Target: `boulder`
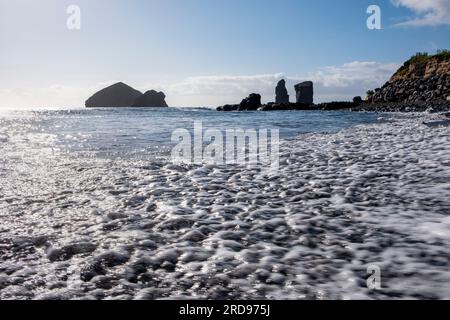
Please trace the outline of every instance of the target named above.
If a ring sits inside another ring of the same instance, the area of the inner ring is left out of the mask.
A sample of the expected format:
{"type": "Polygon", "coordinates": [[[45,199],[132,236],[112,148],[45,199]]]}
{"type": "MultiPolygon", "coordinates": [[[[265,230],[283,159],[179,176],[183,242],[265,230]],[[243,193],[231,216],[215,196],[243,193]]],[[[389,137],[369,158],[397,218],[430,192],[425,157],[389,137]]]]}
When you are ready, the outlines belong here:
{"type": "Polygon", "coordinates": [[[309,81],[306,81],[295,85],[296,95],[296,99],[297,103],[304,104],[313,104],[313,99],[314,93],[313,86],[313,82],[309,81]]]}
{"type": "Polygon", "coordinates": [[[353,103],[360,104],[363,102],[362,98],[361,96],[357,96],[353,98],[353,103]]]}
{"type": "Polygon", "coordinates": [[[284,104],[289,103],[289,97],[288,92],[286,88],[286,83],[284,79],[283,79],[278,82],[278,83],[275,90],[276,95],[275,102],[278,104],[284,104]]]}
{"type": "Polygon", "coordinates": [[[242,110],[255,111],[262,106],[261,101],[261,95],[253,93],[248,96],[247,98],[243,99],[239,106],[239,110],[242,110]]]}
{"type": "Polygon", "coordinates": [[[125,83],[120,82],[101,90],[88,99],[85,104],[87,108],[104,107],[129,107],[133,105],[137,98],[143,95],[141,92],[125,84],[125,83]]]}
{"type": "Polygon", "coordinates": [[[222,107],[223,111],[237,111],[239,109],[239,105],[226,105],[222,107]]]}
{"type": "Polygon", "coordinates": [[[450,80],[450,75],[442,75],[438,77],[404,79],[400,79],[393,82],[387,82],[380,91],[376,92],[373,97],[373,101],[377,103],[394,102],[401,102],[405,103],[412,102],[425,101],[429,102],[434,101],[444,101],[447,99],[449,88],[446,83],[450,80]]]}
{"type": "Polygon", "coordinates": [[[158,92],[154,90],[150,90],[145,93],[137,98],[132,105],[134,107],[168,107],[168,106],[165,100],[166,95],[162,92],[158,92]]]}

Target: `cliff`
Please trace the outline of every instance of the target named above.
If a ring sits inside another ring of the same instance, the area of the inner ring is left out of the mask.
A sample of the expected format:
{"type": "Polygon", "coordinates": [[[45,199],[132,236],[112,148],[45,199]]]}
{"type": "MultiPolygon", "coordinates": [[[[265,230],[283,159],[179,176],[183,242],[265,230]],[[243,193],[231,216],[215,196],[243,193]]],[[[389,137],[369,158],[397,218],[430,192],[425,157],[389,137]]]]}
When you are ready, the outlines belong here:
{"type": "Polygon", "coordinates": [[[433,56],[429,56],[428,54],[417,54],[407,61],[404,64],[391,78],[389,82],[394,82],[402,80],[415,79],[424,79],[429,78],[433,76],[439,75],[450,75],[450,52],[446,51],[433,56]]]}
{"type": "Polygon", "coordinates": [[[373,102],[401,102],[405,103],[418,102],[445,101],[450,95],[450,52],[443,51],[435,55],[421,54],[417,54],[407,61],[403,65],[382,88],[376,89],[373,98],[373,102]]]}

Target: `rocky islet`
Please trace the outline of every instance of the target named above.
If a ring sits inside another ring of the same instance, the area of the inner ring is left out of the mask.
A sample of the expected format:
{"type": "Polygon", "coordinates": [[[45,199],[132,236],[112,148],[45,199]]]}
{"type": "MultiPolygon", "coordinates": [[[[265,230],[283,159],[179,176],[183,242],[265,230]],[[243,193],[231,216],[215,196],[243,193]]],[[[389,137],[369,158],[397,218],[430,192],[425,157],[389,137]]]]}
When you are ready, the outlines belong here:
{"type": "Polygon", "coordinates": [[[163,92],[159,92],[152,90],[143,93],[122,82],[119,82],[101,90],[96,93],[86,101],[85,106],[88,108],[100,108],[104,107],[108,108],[127,107],[168,107],[168,106],[165,100],[166,96],[163,92]]]}

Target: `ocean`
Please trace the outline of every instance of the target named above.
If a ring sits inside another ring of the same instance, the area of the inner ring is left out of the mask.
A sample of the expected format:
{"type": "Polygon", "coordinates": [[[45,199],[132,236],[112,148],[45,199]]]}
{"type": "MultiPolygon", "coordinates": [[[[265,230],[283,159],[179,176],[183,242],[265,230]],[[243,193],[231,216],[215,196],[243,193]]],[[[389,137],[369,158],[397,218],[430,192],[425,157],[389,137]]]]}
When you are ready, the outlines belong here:
{"type": "MultiPolygon", "coordinates": [[[[79,153],[108,158],[137,156],[149,159],[167,156],[175,145],[170,138],[175,129],[185,129],[192,131],[196,122],[202,123],[204,129],[213,128],[225,132],[226,129],[280,129],[280,138],[287,139],[293,138],[302,133],[325,132],[332,133],[362,123],[370,123],[376,121],[377,116],[369,113],[333,112],[260,112],[224,113],[209,109],[189,108],[157,108],[153,109],[135,108],[115,108],[109,109],[37,110],[9,111],[0,109],[0,136],[4,141],[8,135],[20,136],[19,133],[27,135],[30,140],[34,133],[36,146],[47,142],[46,146],[69,152],[73,155],[79,153]],[[38,140],[45,136],[45,140],[38,140]]],[[[32,140],[29,147],[33,147],[32,140]]]]}
{"type": "Polygon", "coordinates": [[[173,298],[234,299],[379,299],[402,298],[439,299],[450,298],[450,248],[450,136],[448,127],[426,127],[423,122],[439,115],[394,115],[342,112],[269,112],[223,113],[205,109],[96,109],[0,111],[0,299],[150,299],[173,298]],[[279,170],[265,171],[258,167],[211,164],[176,164],[171,162],[172,134],[177,128],[192,131],[196,122],[201,122],[204,128],[231,129],[280,129],[279,170]]]}

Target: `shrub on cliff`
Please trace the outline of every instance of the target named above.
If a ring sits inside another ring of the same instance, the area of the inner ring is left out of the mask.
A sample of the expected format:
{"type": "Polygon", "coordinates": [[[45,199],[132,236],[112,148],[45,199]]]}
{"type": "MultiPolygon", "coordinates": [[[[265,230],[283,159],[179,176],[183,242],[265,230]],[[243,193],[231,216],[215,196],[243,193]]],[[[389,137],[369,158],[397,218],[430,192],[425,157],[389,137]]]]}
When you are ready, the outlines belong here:
{"type": "Polygon", "coordinates": [[[402,67],[396,72],[396,78],[406,76],[410,70],[410,66],[414,65],[419,66],[424,66],[433,59],[435,59],[440,62],[450,60],[450,51],[444,49],[442,50],[438,50],[435,55],[431,55],[426,52],[419,52],[417,53],[404,63],[402,67]]]}
{"type": "Polygon", "coordinates": [[[450,60],[450,51],[445,49],[443,50],[438,50],[436,55],[434,56],[440,61],[445,61],[450,60]]]}

